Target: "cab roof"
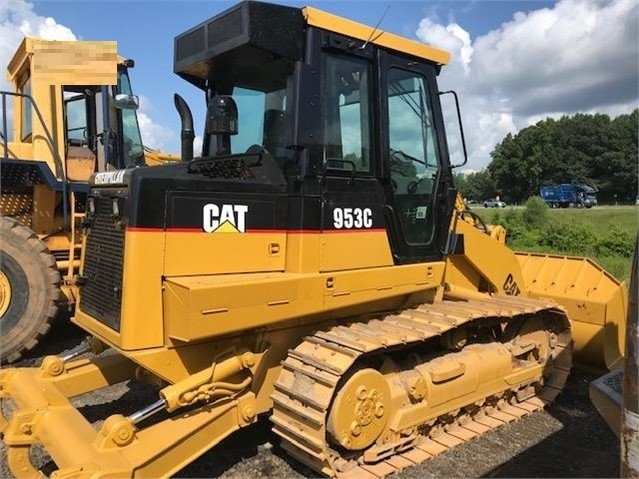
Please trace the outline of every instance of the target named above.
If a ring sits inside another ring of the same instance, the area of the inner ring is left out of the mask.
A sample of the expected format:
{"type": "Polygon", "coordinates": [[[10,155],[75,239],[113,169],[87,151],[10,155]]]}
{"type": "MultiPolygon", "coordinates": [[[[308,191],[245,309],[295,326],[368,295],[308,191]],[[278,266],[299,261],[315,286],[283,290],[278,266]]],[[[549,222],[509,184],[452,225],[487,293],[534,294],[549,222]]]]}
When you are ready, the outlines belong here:
{"type": "Polygon", "coordinates": [[[243,1],[175,37],[174,46],[174,72],[199,88],[204,89],[212,72],[216,70],[223,71],[235,69],[256,69],[272,60],[273,56],[297,61],[303,59],[306,30],[312,28],[352,39],[414,58],[422,59],[439,66],[447,64],[451,59],[448,52],[374,28],[307,6],[302,8],[257,1],[243,1]]]}
{"type": "Polygon", "coordinates": [[[308,25],[323,29],[354,38],[372,43],[381,47],[425,59],[440,65],[447,65],[450,61],[450,53],[414,40],[409,39],[334,15],[312,7],[307,6],[302,9],[305,20],[308,25]]]}

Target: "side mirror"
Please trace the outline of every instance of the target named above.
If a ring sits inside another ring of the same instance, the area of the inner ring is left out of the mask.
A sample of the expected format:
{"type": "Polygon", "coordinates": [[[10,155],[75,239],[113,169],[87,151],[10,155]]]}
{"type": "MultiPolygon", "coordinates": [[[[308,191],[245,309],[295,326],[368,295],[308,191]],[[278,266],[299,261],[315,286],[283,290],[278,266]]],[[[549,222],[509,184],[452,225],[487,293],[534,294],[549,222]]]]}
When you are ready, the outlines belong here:
{"type": "Polygon", "coordinates": [[[116,108],[123,110],[137,110],[139,107],[139,98],[137,95],[117,94],[115,97],[115,104],[116,108]]]}

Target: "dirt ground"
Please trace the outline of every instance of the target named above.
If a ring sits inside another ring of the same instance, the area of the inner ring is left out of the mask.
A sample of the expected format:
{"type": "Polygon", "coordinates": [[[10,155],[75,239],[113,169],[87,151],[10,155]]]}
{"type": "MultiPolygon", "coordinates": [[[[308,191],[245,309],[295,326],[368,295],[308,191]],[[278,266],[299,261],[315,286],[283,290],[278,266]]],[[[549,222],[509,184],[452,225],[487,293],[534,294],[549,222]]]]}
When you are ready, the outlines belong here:
{"type": "MultiPolygon", "coordinates": [[[[578,371],[573,371],[564,390],[553,405],[542,412],[538,412],[486,434],[454,449],[396,475],[397,479],[503,477],[619,477],[619,442],[588,400],[588,384],[595,377],[578,371]]],[[[317,477],[316,473],[290,458],[278,446],[277,437],[271,432],[268,418],[264,417],[255,424],[230,436],[219,445],[179,472],[175,477],[193,478],[200,477],[219,477],[227,479],[297,478],[317,477]]],[[[94,393],[84,395],[74,402],[91,422],[97,422],[113,413],[129,414],[157,400],[148,386],[132,381],[94,393]]],[[[62,322],[55,325],[45,345],[38,347],[18,365],[24,366],[38,364],[43,355],[76,349],[84,335],[73,326],[62,322]]],[[[56,469],[55,465],[42,450],[37,449],[32,452],[32,461],[48,475],[56,469]]],[[[12,477],[6,466],[6,452],[3,443],[0,447],[0,477],[12,477]]]]}

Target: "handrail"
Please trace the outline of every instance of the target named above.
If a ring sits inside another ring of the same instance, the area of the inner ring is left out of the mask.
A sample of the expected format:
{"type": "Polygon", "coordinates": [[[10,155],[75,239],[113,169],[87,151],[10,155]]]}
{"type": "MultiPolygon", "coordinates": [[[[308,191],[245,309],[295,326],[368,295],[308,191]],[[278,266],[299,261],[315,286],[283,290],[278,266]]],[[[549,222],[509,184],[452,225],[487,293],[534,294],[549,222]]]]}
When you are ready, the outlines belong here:
{"type": "Polygon", "coordinates": [[[468,161],[468,155],[466,146],[465,137],[460,109],[458,95],[453,89],[449,91],[440,91],[439,94],[440,97],[446,94],[452,94],[454,97],[458,119],[458,123],[460,130],[461,140],[464,158],[463,162],[459,164],[451,165],[451,168],[457,168],[465,165],[468,161]]]}
{"type": "Polygon", "coordinates": [[[63,223],[65,228],[68,227],[68,184],[62,160],[56,147],[51,134],[36,103],[30,95],[21,93],[5,91],[0,91],[0,95],[2,98],[2,135],[4,154],[4,158],[8,159],[8,142],[6,96],[8,95],[28,99],[31,105],[34,109],[42,127],[54,157],[56,169],[56,176],[60,176],[62,185],[63,205],[63,223]]]}
{"type": "Polygon", "coordinates": [[[4,159],[8,158],[8,142],[7,125],[6,110],[7,112],[6,103],[6,96],[4,90],[2,93],[2,135],[4,150],[4,159]]]}

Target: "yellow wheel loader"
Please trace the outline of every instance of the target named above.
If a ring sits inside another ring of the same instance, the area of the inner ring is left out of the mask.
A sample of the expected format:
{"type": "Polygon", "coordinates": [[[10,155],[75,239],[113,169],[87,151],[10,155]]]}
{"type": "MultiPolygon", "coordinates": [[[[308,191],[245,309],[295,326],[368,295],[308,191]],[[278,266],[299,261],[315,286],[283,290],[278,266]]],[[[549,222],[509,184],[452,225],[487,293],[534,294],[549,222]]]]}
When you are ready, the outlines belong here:
{"type": "Polygon", "coordinates": [[[71,306],[75,303],[74,277],[80,265],[82,233],[79,224],[83,217],[90,177],[94,172],[146,164],[156,164],[171,160],[170,156],[142,147],[136,112],[137,98],[132,95],[128,72],[134,61],[117,56],[115,42],[79,42],[48,41],[27,37],[21,43],[7,67],[12,90],[0,92],[2,111],[0,168],[1,172],[0,225],[0,356],[2,363],[18,360],[24,351],[31,349],[46,332],[62,301],[71,306]]]}
{"type": "Polygon", "coordinates": [[[1,425],[8,466],[16,477],[40,477],[28,459],[31,445],[44,446],[57,466],[52,478],[169,477],[234,432],[268,414],[286,452],[322,475],[343,478],[380,478],[414,465],[500,426],[537,411],[560,393],[574,360],[605,368],[618,364],[626,314],[626,287],[587,259],[514,253],[504,245],[504,229],[488,226],[466,208],[454,188],[436,78],[450,56],[446,52],[307,7],[300,8],[244,1],[175,38],[174,72],[205,93],[206,107],[202,156],[193,156],[193,119],[188,105],[176,94],[175,103],[182,122],[182,162],[151,168],[130,168],[94,174],[87,202],[79,303],[73,321],[93,335],[84,352],[108,348],[112,351],[76,359],[47,356],[39,367],[5,369],[0,372],[0,395],[16,409],[1,425]],[[96,428],[72,405],[70,398],[133,378],[147,380],[158,387],[158,400],[131,415],[112,414],[96,428]]]}

